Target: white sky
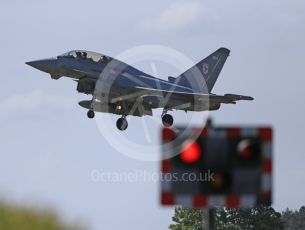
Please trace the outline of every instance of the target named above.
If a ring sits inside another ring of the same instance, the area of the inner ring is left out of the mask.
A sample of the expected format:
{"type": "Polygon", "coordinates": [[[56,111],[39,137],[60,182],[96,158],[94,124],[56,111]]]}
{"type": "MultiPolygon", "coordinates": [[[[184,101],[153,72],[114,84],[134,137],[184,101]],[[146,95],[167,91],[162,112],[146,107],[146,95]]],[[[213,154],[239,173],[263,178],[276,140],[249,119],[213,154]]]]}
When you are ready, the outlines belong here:
{"type": "MultiPolygon", "coordinates": [[[[182,52],[196,63],[221,46],[231,48],[231,54],[214,88],[214,93],[239,93],[255,97],[255,101],[234,106],[223,106],[221,110],[213,113],[216,124],[272,124],[275,131],[274,161],[275,165],[274,207],[280,211],[287,207],[295,209],[305,204],[304,164],[303,135],[305,113],[304,104],[305,16],[305,3],[301,0],[244,1],[240,0],[219,2],[213,1],[42,1],[35,0],[25,1],[15,1],[0,2],[0,60],[1,66],[0,103],[0,155],[0,192],[4,198],[54,207],[69,220],[79,219],[89,225],[91,229],[155,229],[165,229],[171,222],[173,208],[161,208],[158,203],[159,188],[157,183],[146,182],[128,183],[94,183],[90,178],[91,170],[129,172],[136,170],[159,171],[159,163],[136,161],[125,156],[113,149],[100,133],[95,122],[87,119],[85,110],[78,106],[77,101],[89,98],[76,93],[74,82],[68,79],[52,80],[48,76],[25,65],[26,61],[58,55],[72,49],[86,49],[114,56],[134,46],[152,44],[167,46],[182,52]]],[[[121,134],[137,138],[137,119],[131,119],[128,132],[121,134]]],[[[166,68],[158,68],[158,74],[165,77],[169,74],[166,68]]],[[[157,137],[157,127],[150,134],[157,137]]],[[[157,126],[148,119],[148,126],[157,126]]],[[[152,71],[148,66],[144,71],[152,71]]]]}

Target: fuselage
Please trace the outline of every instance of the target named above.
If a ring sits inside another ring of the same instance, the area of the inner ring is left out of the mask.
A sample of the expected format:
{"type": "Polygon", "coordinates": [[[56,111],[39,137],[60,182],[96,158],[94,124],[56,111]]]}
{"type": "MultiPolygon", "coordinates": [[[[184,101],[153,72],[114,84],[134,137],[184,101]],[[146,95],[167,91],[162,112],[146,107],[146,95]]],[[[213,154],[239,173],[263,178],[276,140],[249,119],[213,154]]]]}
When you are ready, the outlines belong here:
{"type": "MultiPolygon", "coordinates": [[[[164,91],[187,92],[191,93],[195,92],[191,88],[178,85],[171,82],[154,77],[139,70],[119,60],[100,54],[87,51],[71,51],[71,52],[58,56],[55,58],[45,59],[29,62],[26,63],[40,70],[49,73],[53,79],[58,79],[63,76],[72,78],[78,81],[78,91],[82,93],[91,94],[99,98],[107,91],[107,100],[109,104],[112,98],[124,97],[126,95],[138,93],[141,87],[164,91]],[[87,54],[85,56],[81,56],[82,52],[87,54]]],[[[150,106],[156,108],[165,106],[165,104],[169,107],[173,107],[177,104],[181,104],[181,101],[176,101],[172,99],[161,104],[162,97],[152,97],[148,96],[144,98],[150,106]]]]}

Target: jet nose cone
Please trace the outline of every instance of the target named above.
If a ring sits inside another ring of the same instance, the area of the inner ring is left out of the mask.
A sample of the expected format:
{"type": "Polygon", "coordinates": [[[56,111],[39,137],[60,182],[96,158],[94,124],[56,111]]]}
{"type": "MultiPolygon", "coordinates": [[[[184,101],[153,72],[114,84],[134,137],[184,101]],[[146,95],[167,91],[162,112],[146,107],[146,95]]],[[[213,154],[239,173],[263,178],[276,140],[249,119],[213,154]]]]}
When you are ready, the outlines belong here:
{"type": "Polygon", "coordinates": [[[39,66],[38,61],[31,61],[24,63],[32,67],[37,68],[39,66]]]}
{"type": "Polygon", "coordinates": [[[57,68],[57,60],[55,59],[42,59],[44,60],[39,60],[26,62],[26,64],[32,67],[45,72],[50,73],[56,72],[57,68]]]}

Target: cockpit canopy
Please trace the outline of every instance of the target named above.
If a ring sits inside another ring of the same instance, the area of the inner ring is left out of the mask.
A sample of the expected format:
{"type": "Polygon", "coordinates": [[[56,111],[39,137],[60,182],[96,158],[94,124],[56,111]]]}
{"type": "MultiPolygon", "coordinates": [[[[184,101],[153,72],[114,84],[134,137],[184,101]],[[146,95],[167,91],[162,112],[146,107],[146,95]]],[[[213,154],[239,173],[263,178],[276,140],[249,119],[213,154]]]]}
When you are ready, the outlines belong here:
{"type": "Polygon", "coordinates": [[[62,57],[66,57],[78,59],[91,60],[97,63],[102,63],[110,61],[110,57],[97,53],[89,51],[79,50],[74,50],[69,52],[68,52],[58,56],[58,58],[62,57]]]}

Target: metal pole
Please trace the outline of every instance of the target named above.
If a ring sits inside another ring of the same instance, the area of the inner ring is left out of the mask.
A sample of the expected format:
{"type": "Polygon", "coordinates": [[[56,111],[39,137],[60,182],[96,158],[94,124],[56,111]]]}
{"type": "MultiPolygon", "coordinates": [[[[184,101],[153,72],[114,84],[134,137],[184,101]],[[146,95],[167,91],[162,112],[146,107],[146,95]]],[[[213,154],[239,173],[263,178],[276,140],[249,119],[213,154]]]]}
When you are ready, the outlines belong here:
{"type": "Polygon", "coordinates": [[[208,210],[208,216],[209,218],[208,222],[209,226],[208,229],[210,230],[214,230],[215,228],[215,209],[211,208],[208,210]]]}
{"type": "Polygon", "coordinates": [[[205,230],[209,229],[209,213],[208,209],[202,209],[202,222],[203,226],[202,226],[203,228],[201,229],[205,230]]]}
{"type": "Polygon", "coordinates": [[[211,208],[207,209],[202,209],[203,230],[215,230],[215,209],[211,208]]]}

